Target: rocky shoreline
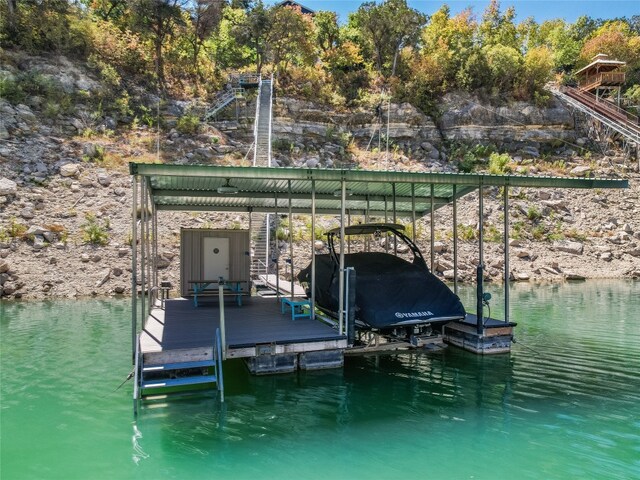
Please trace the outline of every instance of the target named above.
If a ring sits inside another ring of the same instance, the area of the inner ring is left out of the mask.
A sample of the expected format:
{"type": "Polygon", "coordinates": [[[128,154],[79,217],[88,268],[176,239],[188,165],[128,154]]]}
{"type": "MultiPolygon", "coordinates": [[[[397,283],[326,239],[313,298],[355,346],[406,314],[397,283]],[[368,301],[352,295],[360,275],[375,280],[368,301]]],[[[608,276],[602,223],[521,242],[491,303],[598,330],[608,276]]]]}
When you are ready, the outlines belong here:
{"type": "MultiPolygon", "coordinates": [[[[451,141],[465,139],[480,143],[498,140],[502,149],[511,152],[515,173],[629,178],[629,190],[595,190],[511,189],[510,276],[515,281],[559,281],[587,278],[640,278],[640,175],[619,151],[580,155],[569,144],[555,145],[558,133],[577,148],[590,144],[584,133],[575,127],[571,114],[555,101],[548,109],[516,104],[506,107],[484,108],[471,98],[450,96],[443,100],[443,114],[436,122],[407,104],[391,105],[390,131],[395,149],[388,155],[363,148],[377,128],[375,116],[365,110],[339,112],[298,100],[279,96],[273,128],[279,148],[274,155],[280,165],[311,168],[355,165],[361,168],[385,168],[410,171],[455,171],[449,159],[451,141]]],[[[198,132],[186,134],[177,130],[170,114],[184,112],[185,102],[171,101],[163,108],[167,118],[164,130],[123,123],[123,119],[100,117],[88,123],[81,104],[68,114],[44,115],[42,101],[32,97],[28,105],[0,100],[0,297],[3,301],[14,299],[72,298],[131,294],[131,179],[126,165],[130,161],[154,161],[244,165],[251,140],[248,126],[231,120],[211,126],[201,125],[198,132]]],[[[168,213],[159,217],[159,268],[161,279],[178,285],[180,228],[247,228],[248,214],[210,214],[168,213]]],[[[501,195],[498,189],[487,189],[485,199],[485,259],[487,281],[502,281],[503,271],[501,195]]],[[[477,259],[477,194],[466,195],[459,203],[459,272],[461,281],[474,282],[477,259]]],[[[436,213],[435,271],[445,279],[452,280],[451,206],[446,206],[436,213]]],[[[89,91],[98,84],[89,72],[64,61],[53,76],[63,78],[67,89],[89,91]]],[[[312,250],[306,219],[295,215],[293,229],[308,239],[294,244],[296,269],[306,266],[312,250]]],[[[418,220],[418,246],[429,256],[428,219],[418,220]]],[[[335,218],[321,218],[319,224],[327,228],[335,224],[335,218]]],[[[290,247],[282,241],[279,246],[285,258],[290,247]]],[[[34,67],[43,68],[43,62],[33,62],[34,67]]]]}

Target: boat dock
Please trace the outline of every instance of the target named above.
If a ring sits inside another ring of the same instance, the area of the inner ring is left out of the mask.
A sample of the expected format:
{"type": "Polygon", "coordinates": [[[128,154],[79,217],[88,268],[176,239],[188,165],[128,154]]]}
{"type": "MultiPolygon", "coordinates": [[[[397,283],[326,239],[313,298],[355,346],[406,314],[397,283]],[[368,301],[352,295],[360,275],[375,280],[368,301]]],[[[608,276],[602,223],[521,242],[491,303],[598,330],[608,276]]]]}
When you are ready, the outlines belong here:
{"type": "MultiPolygon", "coordinates": [[[[254,296],[246,299],[240,307],[232,300],[226,301],[224,306],[225,326],[225,358],[244,358],[253,374],[294,372],[297,368],[308,369],[332,368],[342,366],[342,351],[347,345],[346,337],[327,324],[308,318],[297,318],[293,321],[290,312],[283,313],[280,304],[276,299],[254,296]],[[275,354],[279,356],[277,366],[271,360],[275,354]]],[[[195,307],[191,298],[179,298],[164,301],[164,307],[159,303],[152,309],[140,335],[140,349],[145,364],[157,365],[207,361],[213,358],[213,342],[216,330],[221,327],[219,302],[215,299],[206,300],[195,307]]]]}

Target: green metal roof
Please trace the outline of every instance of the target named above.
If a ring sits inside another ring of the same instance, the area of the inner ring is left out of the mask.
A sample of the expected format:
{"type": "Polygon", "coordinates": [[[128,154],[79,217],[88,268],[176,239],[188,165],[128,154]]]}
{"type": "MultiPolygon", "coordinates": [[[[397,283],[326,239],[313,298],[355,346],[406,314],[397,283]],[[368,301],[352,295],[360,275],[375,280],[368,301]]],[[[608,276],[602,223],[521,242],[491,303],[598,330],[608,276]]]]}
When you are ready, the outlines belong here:
{"type": "Polygon", "coordinates": [[[249,167],[130,163],[130,174],[146,177],[151,191],[151,197],[158,210],[260,212],[288,211],[290,198],[293,213],[310,213],[312,184],[315,183],[317,214],[340,214],[340,190],[343,179],[348,190],[346,209],[350,214],[379,216],[394,213],[394,196],[397,216],[410,216],[415,204],[415,213],[419,216],[431,212],[431,191],[433,186],[434,210],[452,202],[454,197],[458,198],[482,186],[548,187],[565,188],[628,188],[628,181],[620,179],[541,177],[452,173],[418,173],[382,171],[249,167]],[[230,194],[218,193],[217,189],[227,183],[238,189],[238,193],[230,194]]]}

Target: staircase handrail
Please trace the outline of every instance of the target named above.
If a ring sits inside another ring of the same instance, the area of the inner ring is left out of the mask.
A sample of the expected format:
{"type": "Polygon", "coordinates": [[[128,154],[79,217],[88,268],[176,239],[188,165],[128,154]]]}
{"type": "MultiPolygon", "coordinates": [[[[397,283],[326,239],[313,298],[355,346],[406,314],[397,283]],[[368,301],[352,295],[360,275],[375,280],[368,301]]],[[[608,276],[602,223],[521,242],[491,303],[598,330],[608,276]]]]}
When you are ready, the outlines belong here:
{"type": "Polygon", "coordinates": [[[578,96],[584,96],[588,101],[596,103],[606,109],[611,110],[616,113],[625,116],[629,122],[633,123],[638,124],[638,116],[637,116],[614,104],[610,102],[604,102],[597,96],[590,92],[584,91],[568,86],[564,86],[559,90],[564,93],[569,92],[573,93],[578,96]]]}
{"type": "Polygon", "coordinates": [[[255,167],[257,163],[258,139],[258,127],[259,119],[260,103],[260,99],[262,87],[261,75],[259,79],[259,84],[256,101],[256,111],[254,123],[254,145],[255,143],[254,153],[253,166],[255,167]]]}
{"type": "Polygon", "coordinates": [[[268,141],[268,153],[267,164],[270,168],[272,165],[272,140],[271,142],[272,134],[272,122],[273,100],[273,74],[272,72],[270,81],[269,104],[269,118],[268,141]]]}
{"type": "Polygon", "coordinates": [[[630,139],[640,144],[640,130],[629,129],[628,124],[621,124],[598,112],[591,107],[583,103],[577,99],[560,90],[552,90],[552,92],[564,99],[567,102],[571,104],[575,107],[590,115],[604,124],[630,139]]]}
{"type": "Polygon", "coordinates": [[[221,402],[224,402],[224,389],[222,360],[222,346],[220,328],[217,328],[215,337],[214,360],[216,364],[216,385],[220,394],[221,402]]]}
{"type": "Polygon", "coordinates": [[[230,89],[219,92],[214,98],[212,102],[213,106],[206,112],[204,116],[204,120],[207,120],[213,116],[219,111],[235,99],[240,97],[244,95],[244,89],[240,87],[235,87],[230,89]]]}
{"type": "Polygon", "coordinates": [[[138,402],[140,395],[140,384],[139,386],[140,378],[141,365],[140,350],[140,335],[138,334],[136,338],[136,347],[134,363],[134,380],[133,397],[134,411],[134,415],[137,415],[138,409],[138,402]]]}
{"type": "Polygon", "coordinates": [[[246,73],[234,72],[229,75],[229,79],[231,84],[235,84],[239,85],[244,84],[255,84],[259,83],[260,77],[259,73],[246,73]]]}

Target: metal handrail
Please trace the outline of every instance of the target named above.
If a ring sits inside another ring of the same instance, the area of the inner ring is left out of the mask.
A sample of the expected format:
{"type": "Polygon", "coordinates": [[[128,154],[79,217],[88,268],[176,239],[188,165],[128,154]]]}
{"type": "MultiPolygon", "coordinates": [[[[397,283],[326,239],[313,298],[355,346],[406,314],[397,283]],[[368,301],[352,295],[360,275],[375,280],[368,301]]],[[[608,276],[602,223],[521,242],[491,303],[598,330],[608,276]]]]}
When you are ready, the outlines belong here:
{"type": "Polygon", "coordinates": [[[136,348],[135,354],[134,373],[134,384],[133,395],[134,411],[134,415],[137,415],[138,411],[138,403],[140,391],[140,387],[139,383],[140,379],[139,377],[139,373],[141,369],[140,346],[140,335],[137,335],[136,348]]]}
{"type": "Polygon", "coordinates": [[[268,141],[268,160],[267,165],[271,168],[272,152],[272,144],[271,140],[272,134],[272,122],[273,100],[273,74],[271,74],[270,86],[269,99],[269,118],[268,141]]]}
{"type": "Polygon", "coordinates": [[[255,167],[257,162],[258,140],[258,129],[260,105],[260,98],[262,89],[262,85],[261,76],[260,76],[258,89],[256,101],[256,111],[254,123],[254,145],[255,143],[254,153],[253,166],[255,167]]]}
{"type": "Polygon", "coordinates": [[[622,124],[611,119],[595,110],[591,107],[575,98],[560,90],[555,91],[551,90],[556,94],[575,107],[591,116],[619,133],[636,142],[640,143],[640,131],[638,131],[628,128],[628,124],[622,124]]]}
{"type": "Polygon", "coordinates": [[[222,364],[223,360],[222,355],[222,343],[220,330],[219,327],[216,331],[215,346],[214,350],[215,356],[214,360],[216,363],[216,383],[220,396],[221,402],[224,402],[224,392],[223,369],[222,364]]]}
{"type": "Polygon", "coordinates": [[[598,97],[591,92],[583,91],[570,87],[566,86],[561,89],[561,91],[568,92],[572,93],[579,97],[583,95],[587,101],[595,103],[601,106],[606,109],[611,110],[618,114],[625,116],[628,121],[638,124],[638,117],[612,103],[608,102],[604,102],[598,97]]]}

